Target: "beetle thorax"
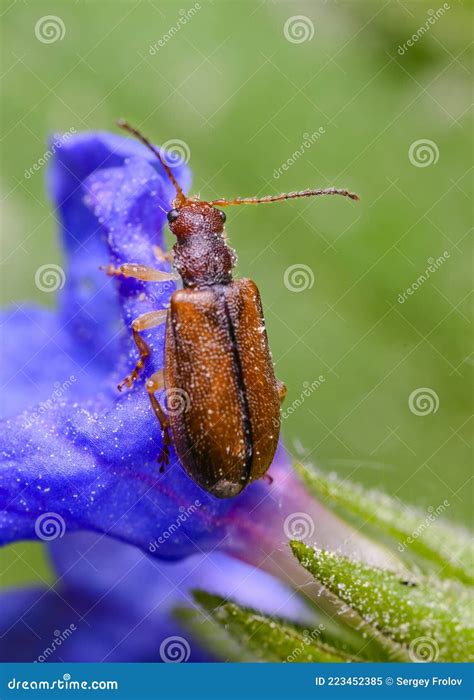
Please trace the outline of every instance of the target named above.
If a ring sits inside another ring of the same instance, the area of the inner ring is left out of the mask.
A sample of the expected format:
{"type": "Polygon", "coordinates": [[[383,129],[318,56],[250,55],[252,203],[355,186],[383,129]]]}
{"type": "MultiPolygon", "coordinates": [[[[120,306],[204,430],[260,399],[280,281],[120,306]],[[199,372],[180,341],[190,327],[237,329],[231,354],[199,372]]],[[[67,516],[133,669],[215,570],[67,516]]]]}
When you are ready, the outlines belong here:
{"type": "Polygon", "coordinates": [[[219,284],[228,284],[232,279],[232,270],[236,261],[235,251],[229,247],[224,238],[224,217],[218,209],[202,202],[197,202],[192,204],[186,205],[177,210],[174,220],[170,220],[170,229],[177,236],[177,241],[173,248],[175,266],[182,278],[184,287],[195,287],[219,284]]]}

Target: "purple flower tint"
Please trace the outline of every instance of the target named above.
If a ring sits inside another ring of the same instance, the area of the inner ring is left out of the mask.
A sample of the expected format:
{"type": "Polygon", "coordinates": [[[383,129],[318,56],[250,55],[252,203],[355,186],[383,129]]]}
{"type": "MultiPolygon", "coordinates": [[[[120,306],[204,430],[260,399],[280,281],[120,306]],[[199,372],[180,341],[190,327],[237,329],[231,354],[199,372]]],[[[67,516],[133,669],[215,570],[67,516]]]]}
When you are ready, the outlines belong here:
{"type": "MultiPolygon", "coordinates": [[[[219,500],[202,490],[184,473],[173,451],[170,464],[161,475],[156,461],[163,441],[144,386],[144,378],[162,367],[164,329],[159,327],[143,334],[152,349],[144,374],[130,391],[119,394],[115,386],[136,363],[137,352],[130,333],[130,322],[141,313],[166,307],[174,287],[169,283],[148,283],[107,278],[99,266],[132,262],[170,269],[156,258],[153,246],[163,246],[163,228],[174,192],[160,165],[145,148],[131,140],[102,133],[73,136],[56,152],[49,176],[49,190],[59,215],[65,282],[59,292],[57,311],[26,303],[14,305],[1,315],[2,331],[0,377],[4,418],[0,430],[0,544],[23,539],[67,540],[74,531],[89,530],[131,544],[158,559],[175,560],[219,550],[266,570],[294,586],[307,585],[308,577],[292,557],[287,540],[295,536],[375,562],[386,563],[386,554],[350,529],[309,496],[295,476],[284,449],[280,446],[270,471],[273,481],[253,483],[235,499],[219,500]],[[301,533],[293,527],[302,518],[306,525],[301,533]]],[[[191,181],[187,167],[174,167],[175,176],[186,191],[191,181]]],[[[70,601],[83,594],[75,584],[66,583],[63,598],[70,601]]],[[[24,594],[27,606],[36,594],[30,591],[24,594]]]]}
{"type": "Polygon", "coordinates": [[[137,548],[94,533],[73,533],[50,544],[50,556],[58,578],[55,585],[0,592],[0,662],[163,662],[215,660],[202,650],[198,642],[171,614],[177,606],[193,606],[190,589],[205,587],[222,596],[230,595],[244,604],[255,604],[269,611],[277,605],[297,619],[309,614],[297,597],[269,575],[234,561],[222,554],[200,555],[178,563],[160,562],[143,553],[137,548]]]}

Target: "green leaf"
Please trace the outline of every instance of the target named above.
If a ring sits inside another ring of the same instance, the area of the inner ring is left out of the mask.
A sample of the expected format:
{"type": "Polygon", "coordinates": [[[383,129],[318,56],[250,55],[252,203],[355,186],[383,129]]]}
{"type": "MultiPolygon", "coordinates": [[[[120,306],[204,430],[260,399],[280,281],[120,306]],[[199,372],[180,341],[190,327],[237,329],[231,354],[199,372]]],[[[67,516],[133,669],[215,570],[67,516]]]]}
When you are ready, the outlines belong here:
{"type": "Polygon", "coordinates": [[[253,654],[249,652],[228,634],[225,629],[206,614],[201,609],[180,607],[174,611],[176,617],[181,623],[201,645],[206,648],[219,659],[230,662],[251,662],[255,660],[253,654]]]}
{"type": "Polygon", "coordinates": [[[295,467],[311,492],[324,502],[341,509],[361,522],[369,524],[372,528],[389,536],[395,543],[399,553],[415,560],[422,568],[436,572],[438,576],[458,579],[463,583],[474,584],[474,549],[472,539],[467,531],[462,528],[446,523],[441,517],[450,507],[448,499],[426,511],[400,503],[399,501],[375,490],[366,490],[360,486],[333,474],[327,475],[316,469],[297,464],[295,467]]]}
{"type": "MultiPolygon", "coordinates": [[[[241,606],[236,603],[202,591],[195,591],[194,597],[205,613],[226,633],[226,645],[231,644],[222,655],[223,647],[219,650],[218,645],[213,645],[213,650],[217,652],[222,659],[231,648],[231,660],[250,660],[260,662],[342,662],[360,660],[332,646],[324,639],[324,624],[309,630],[302,628],[288,621],[270,617],[250,608],[241,606]]],[[[197,618],[188,614],[187,621],[193,620],[195,633],[200,634],[201,621],[196,623],[197,618]]],[[[200,635],[201,640],[209,644],[209,626],[206,631],[200,635]]]]}
{"type": "Polygon", "coordinates": [[[310,548],[300,542],[292,541],[291,545],[293,552],[303,566],[334,595],[363,619],[369,625],[407,653],[409,659],[414,661],[421,660],[461,662],[474,658],[474,639],[472,619],[472,603],[469,590],[461,586],[447,583],[437,585],[430,579],[401,580],[395,574],[352,561],[336,554],[310,548]]]}

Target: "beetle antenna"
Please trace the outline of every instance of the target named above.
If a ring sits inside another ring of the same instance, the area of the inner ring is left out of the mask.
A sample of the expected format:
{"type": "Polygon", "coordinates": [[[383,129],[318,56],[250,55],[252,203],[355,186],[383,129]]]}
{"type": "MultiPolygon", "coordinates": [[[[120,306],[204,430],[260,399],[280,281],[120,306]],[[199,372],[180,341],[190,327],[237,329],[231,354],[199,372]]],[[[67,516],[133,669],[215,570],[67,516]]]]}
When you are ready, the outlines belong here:
{"type": "Polygon", "coordinates": [[[222,206],[222,207],[234,205],[267,203],[305,197],[328,195],[338,195],[347,197],[353,200],[360,200],[358,195],[345,189],[340,189],[332,187],[324,189],[309,189],[296,192],[283,193],[278,195],[270,195],[262,197],[239,197],[231,200],[221,199],[210,201],[209,204],[213,206],[222,206]]]}
{"type": "Polygon", "coordinates": [[[150,150],[157,157],[168,177],[170,179],[176,190],[177,195],[178,205],[183,204],[187,201],[187,199],[183,192],[172,171],[161,155],[158,149],[137,129],[129,124],[126,120],[121,118],[122,119],[117,120],[117,125],[134,136],[150,150]]]}

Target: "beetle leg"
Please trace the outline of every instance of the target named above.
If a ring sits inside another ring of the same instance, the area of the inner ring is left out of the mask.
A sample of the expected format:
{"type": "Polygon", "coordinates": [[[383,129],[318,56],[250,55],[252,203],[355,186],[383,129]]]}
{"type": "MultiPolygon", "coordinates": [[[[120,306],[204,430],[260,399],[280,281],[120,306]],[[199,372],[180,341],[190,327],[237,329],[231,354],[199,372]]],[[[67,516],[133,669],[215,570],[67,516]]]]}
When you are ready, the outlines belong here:
{"type": "Polygon", "coordinates": [[[167,317],[168,311],[165,309],[144,313],[132,321],[132,329],[140,332],[144,330],[153,328],[165,322],[167,317]]]}
{"type": "Polygon", "coordinates": [[[139,334],[141,331],[155,327],[166,321],[167,314],[167,310],[158,310],[143,314],[132,321],[132,329],[133,337],[139,351],[140,355],[139,359],[135,367],[118,386],[119,391],[122,391],[124,387],[130,388],[138,377],[141,370],[143,369],[146,359],[150,354],[150,347],[146,342],[139,334]]]}
{"type": "Polygon", "coordinates": [[[135,368],[125,377],[123,381],[118,384],[118,390],[122,391],[124,387],[131,388],[144,366],[146,358],[150,355],[150,347],[141,337],[137,331],[132,330],[134,340],[137,346],[140,356],[135,368]]]}
{"type": "Polygon", "coordinates": [[[163,448],[158,460],[160,467],[161,474],[170,461],[170,450],[171,440],[169,420],[154,394],[164,388],[164,379],[163,370],[155,372],[147,381],[146,386],[152,407],[160,425],[163,441],[163,448]]]}
{"type": "Polygon", "coordinates": [[[147,379],[146,384],[147,391],[151,394],[153,394],[164,389],[165,388],[164,381],[164,374],[163,370],[158,370],[152,375],[147,379]]]}
{"type": "Polygon", "coordinates": [[[165,261],[171,263],[173,260],[173,251],[165,251],[159,246],[153,246],[153,251],[155,255],[155,256],[159,262],[163,262],[165,261]]]}
{"type": "Polygon", "coordinates": [[[280,403],[283,403],[287,393],[287,388],[283,381],[277,379],[277,386],[280,403]]]}
{"type": "Polygon", "coordinates": [[[164,272],[149,266],[132,263],[125,263],[116,268],[114,265],[101,266],[107,275],[140,280],[148,282],[160,282],[180,279],[179,274],[172,272],[164,272]]]}

